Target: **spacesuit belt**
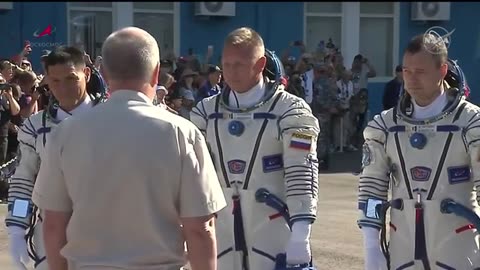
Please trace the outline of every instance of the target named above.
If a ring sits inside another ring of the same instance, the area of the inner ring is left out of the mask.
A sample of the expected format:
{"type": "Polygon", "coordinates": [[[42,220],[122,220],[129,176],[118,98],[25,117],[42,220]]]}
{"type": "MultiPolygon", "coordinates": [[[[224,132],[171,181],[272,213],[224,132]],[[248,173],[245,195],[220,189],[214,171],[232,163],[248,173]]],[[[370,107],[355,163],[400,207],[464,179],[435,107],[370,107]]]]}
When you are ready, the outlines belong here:
{"type": "Polygon", "coordinates": [[[248,252],[246,242],[244,229],[243,224],[242,212],[240,200],[238,196],[234,195],[233,197],[232,195],[233,205],[234,227],[235,251],[243,251],[242,260],[243,267],[248,267],[248,260],[247,262],[248,252]]]}
{"type": "Polygon", "coordinates": [[[422,260],[425,270],[430,270],[430,268],[427,256],[426,245],[424,219],[424,211],[423,207],[421,203],[417,203],[415,206],[415,245],[414,260],[422,260]]]}

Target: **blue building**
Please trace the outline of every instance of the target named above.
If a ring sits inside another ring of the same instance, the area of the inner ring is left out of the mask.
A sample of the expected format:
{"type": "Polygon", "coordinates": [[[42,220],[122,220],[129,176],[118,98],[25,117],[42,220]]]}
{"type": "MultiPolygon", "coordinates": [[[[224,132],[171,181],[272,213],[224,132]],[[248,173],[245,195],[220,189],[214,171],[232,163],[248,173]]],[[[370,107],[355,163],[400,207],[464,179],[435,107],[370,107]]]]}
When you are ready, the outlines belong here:
{"type": "MultiPolygon", "coordinates": [[[[111,31],[125,26],[134,25],[146,29],[159,40],[162,56],[172,51],[176,56],[185,55],[190,49],[202,59],[211,44],[214,48],[214,63],[219,58],[224,36],[236,27],[249,26],[257,30],[263,37],[268,48],[280,53],[287,48],[290,42],[300,40],[304,42],[309,50],[313,51],[321,40],[331,39],[341,49],[346,67],[350,67],[353,57],[359,53],[364,54],[377,69],[377,77],[370,80],[370,109],[372,114],[381,111],[381,98],[385,83],[393,77],[394,67],[401,62],[403,49],[411,37],[424,32],[432,26],[440,26],[448,30],[455,30],[449,50],[450,57],[458,60],[463,68],[472,90],[471,98],[475,102],[480,104],[480,76],[475,75],[476,70],[480,70],[480,21],[466,18],[476,18],[480,3],[443,2],[419,2],[415,3],[401,2],[321,2],[313,3],[293,2],[287,3],[265,2],[246,2],[238,3],[216,2],[191,2],[73,2],[67,3],[45,2],[34,3],[24,2],[2,2],[0,6],[0,22],[2,26],[3,40],[0,44],[0,52],[3,57],[10,57],[22,50],[25,41],[29,41],[33,49],[31,57],[34,67],[39,68],[38,60],[43,49],[49,49],[59,44],[73,44],[82,43],[91,56],[99,55],[102,42],[111,31]],[[226,12],[224,16],[205,16],[211,3],[222,3],[223,7],[210,6],[215,14],[226,12]],[[50,35],[38,35],[49,26],[52,30],[50,35]],[[437,5],[422,7],[422,3],[436,3],[437,5]],[[427,19],[428,15],[437,16],[435,20],[427,19]]],[[[298,56],[298,51],[291,52],[298,56]]]]}

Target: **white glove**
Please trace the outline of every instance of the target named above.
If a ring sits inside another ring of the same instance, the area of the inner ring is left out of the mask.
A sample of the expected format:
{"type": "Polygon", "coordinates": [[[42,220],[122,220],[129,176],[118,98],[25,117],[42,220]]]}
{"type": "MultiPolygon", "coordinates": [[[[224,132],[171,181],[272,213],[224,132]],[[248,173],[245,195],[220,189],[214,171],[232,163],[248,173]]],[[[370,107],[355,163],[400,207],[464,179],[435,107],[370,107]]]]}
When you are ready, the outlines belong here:
{"type": "Polygon", "coordinates": [[[311,223],[307,221],[298,221],[293,224],[292,229],[292,233],[289,241],[286,248],[286,257],[287,265],[296,265],[301,264],[310,263],[311,259],[311,251],[309,237],[310,239],[311,227],[311,223]]]}
{"type": "Polygon", "coordinates": [[[25,238],[26,233],[25,229],[21,228],[17,226],[8,226],[9,244],[10,255],[11,255],[13,262],[17,269],[22,270],[27,270],[26,265],[29,263],[30,259],[27,248],[27,242],[25,238]]]}
{"type": "Polygon", "coordinates": [[[364,239],[365,261],[365,270],[380,270],[387,269],[387,265],[385,257],[382,252],[380,247],[379,234],[379,230],[374,228],[368,227],[362,227],[362,231],[364,239]]]}

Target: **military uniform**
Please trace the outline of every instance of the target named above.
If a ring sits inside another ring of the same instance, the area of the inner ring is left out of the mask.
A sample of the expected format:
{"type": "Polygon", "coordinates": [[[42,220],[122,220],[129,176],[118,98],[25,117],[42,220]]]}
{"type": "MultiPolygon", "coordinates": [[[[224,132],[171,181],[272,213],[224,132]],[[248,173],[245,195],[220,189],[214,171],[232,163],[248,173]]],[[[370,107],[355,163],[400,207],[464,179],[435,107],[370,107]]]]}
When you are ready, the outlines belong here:
{"type": "Polygon", "coordinates": [[[318,155],[320,169],[328,169],[329,153],[329,149],[331,144],[332,116],[332,109],[336,109],[337,105],[336,93],[335,88],[332,88],[327,78],[323,79],[318,79],[314,81],[314,93],[315,95],[312,107],[313,114],[317,117],[320,127],[320,131],[317,146],[317,157],[318,155]]]}

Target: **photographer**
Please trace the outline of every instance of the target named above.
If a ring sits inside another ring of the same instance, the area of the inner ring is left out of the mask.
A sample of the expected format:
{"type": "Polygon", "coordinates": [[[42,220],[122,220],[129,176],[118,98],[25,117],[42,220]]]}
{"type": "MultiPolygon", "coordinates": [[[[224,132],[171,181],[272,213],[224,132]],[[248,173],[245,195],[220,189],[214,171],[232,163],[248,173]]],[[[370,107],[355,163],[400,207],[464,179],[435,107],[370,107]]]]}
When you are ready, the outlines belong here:
{"type": "Polygon", "coordinates": [[[37,102],[40,98],[41,94],[35,86],[36,82],[36,76],[32,72],[20,71],[15,76],[16,81],[20,87],[23,94],[20,99],[20,108],[21,106],[20,114],[23,118],[27,118],[38,111],[38,106],[37,102]]]}
{"type": "Polygon", "coordinates": [[[13,90],[11,85],[4,82],[0,82],[0,164],[2,165],[8,160],[6,160],[8,144],[8,137],[9,129],[12,117],[18,115],[20,111],[20,107],[18,103],[13,96],[13,90]]]}

